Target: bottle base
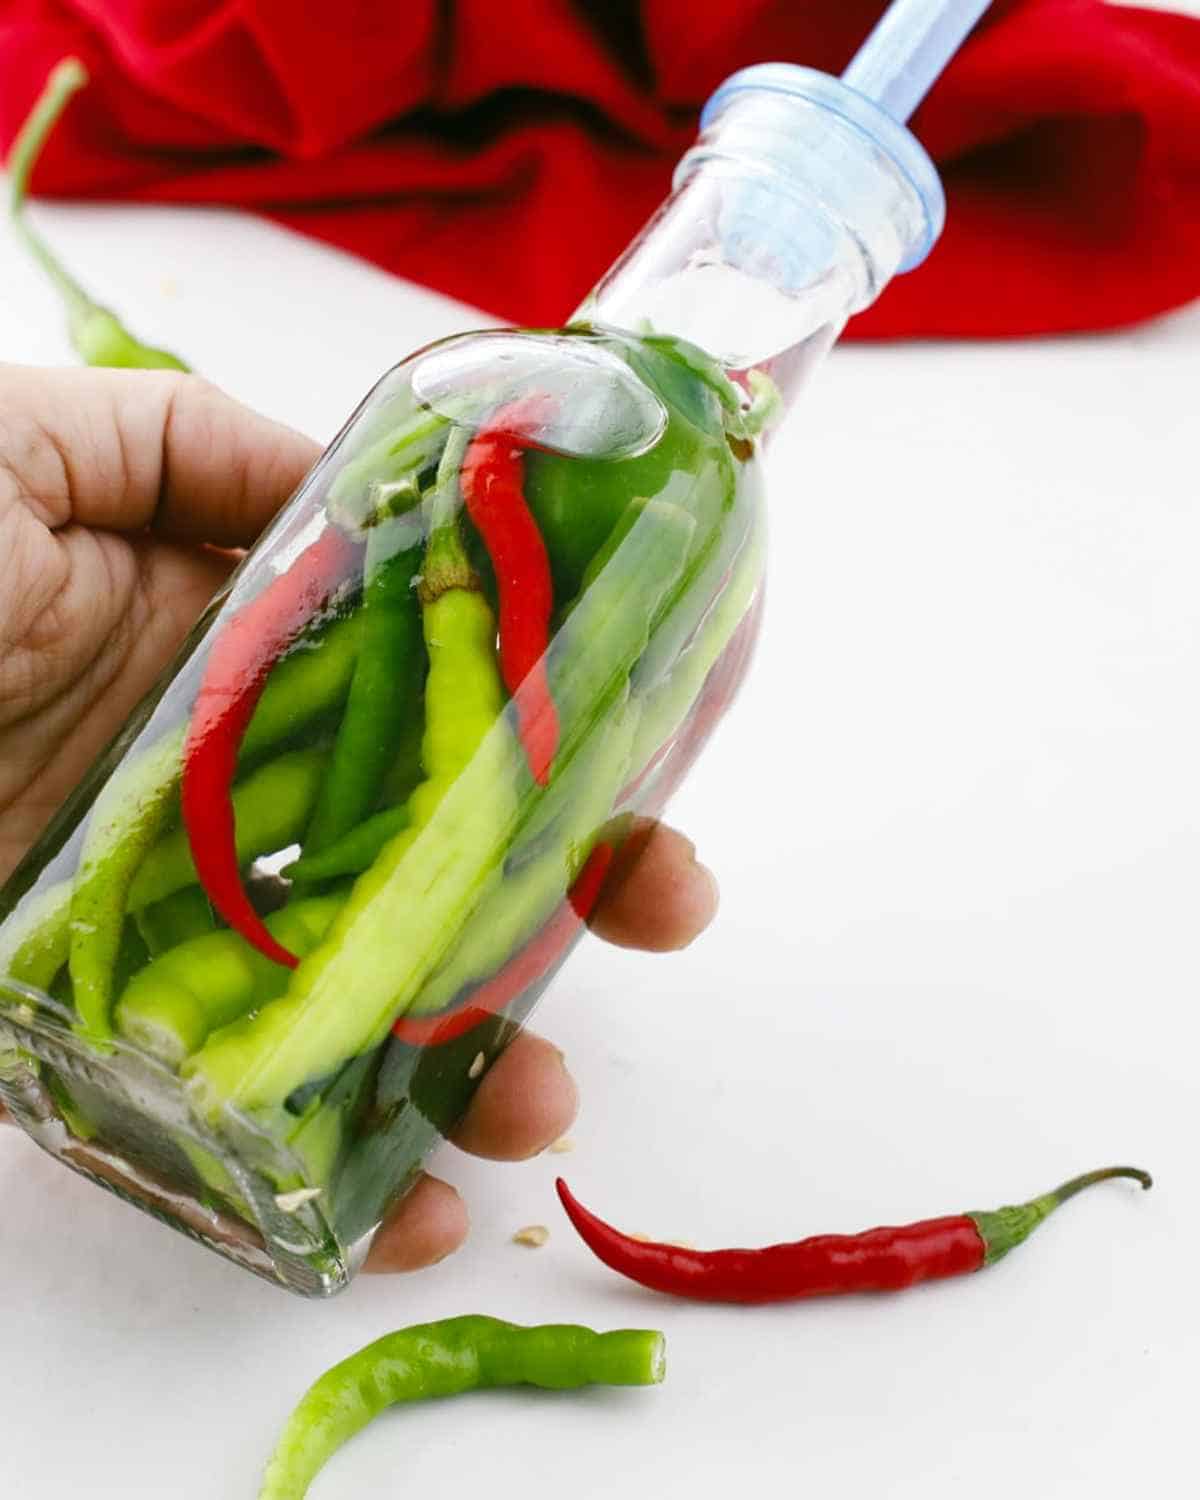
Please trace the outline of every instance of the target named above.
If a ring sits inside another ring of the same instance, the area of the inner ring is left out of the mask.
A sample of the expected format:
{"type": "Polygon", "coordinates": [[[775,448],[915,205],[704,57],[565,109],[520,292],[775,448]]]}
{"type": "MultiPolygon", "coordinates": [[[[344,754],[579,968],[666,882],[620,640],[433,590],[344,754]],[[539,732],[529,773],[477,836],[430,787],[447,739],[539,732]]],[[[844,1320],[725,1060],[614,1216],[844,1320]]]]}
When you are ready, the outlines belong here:
{"type": "Polygon", "coordinates": [[[296,1181],[297,1162],[280,1158],[279,1148],[254,1129],[245,1131],[251,1150],[235,1156],[227,1145],[195,1124],[174,1074],[117,1041],[106,1056],[81,1043],[70,1028],[46,1012],[47,997],[8,982],[0,982],[0,1101],[25,1134],[64,1165],[174,1229],[269,1282],[305,1298],[327,1298],[347,1286],[370,1244],[368,1234],[349,1247],[343,1246],[327,1224],[315,1187],[279,1192],[279,1183],[296,1181]]]}

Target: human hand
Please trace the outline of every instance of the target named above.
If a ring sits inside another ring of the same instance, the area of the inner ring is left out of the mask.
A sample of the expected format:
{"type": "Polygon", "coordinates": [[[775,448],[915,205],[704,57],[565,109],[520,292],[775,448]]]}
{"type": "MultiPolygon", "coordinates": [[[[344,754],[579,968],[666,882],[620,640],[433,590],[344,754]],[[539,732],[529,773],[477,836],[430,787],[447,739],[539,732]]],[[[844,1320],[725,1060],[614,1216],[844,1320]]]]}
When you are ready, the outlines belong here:
{"type": "MultiPolygon", "coordinates": [[[[238,559],[297,486],[320,451],[309,439],[254,413],[194,377],[161,372],[0,368],[0,538],[6,583],[0,598],[0,880],[6,877],[163,669],[238,559]]],[[[593,930],[618,945],[663,951],[684,947],[707,925],[717,906],[715,883],[682,835],[657,824],[643,831],[641,856],[609,888],[591,920],[593,930]]],[[[527,1031],[514,1041],[486,1077],[454,1139],[466,1151],[498,1161],[534,1156],[567,1128],[576,1110],[577,1092],[556,1048],[527,1031]]],[[[412,1270],[440,1259],[460,1244],[468,1229],[465,1205],[449,1184],[425,1175],[377,1234],[366,1269],[412,1270]]]]}

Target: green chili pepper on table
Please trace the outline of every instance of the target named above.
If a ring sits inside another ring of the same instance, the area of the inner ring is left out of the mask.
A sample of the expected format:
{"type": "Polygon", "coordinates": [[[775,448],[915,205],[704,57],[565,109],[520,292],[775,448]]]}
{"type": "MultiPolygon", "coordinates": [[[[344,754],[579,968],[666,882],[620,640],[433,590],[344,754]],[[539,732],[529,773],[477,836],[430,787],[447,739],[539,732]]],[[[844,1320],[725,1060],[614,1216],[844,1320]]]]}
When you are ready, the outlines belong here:
{"type": "Polygon", "coordinates": [[[30,178],[47,138],[72,96],[89,82],[86,70],[77,58],[67,58],[54,68],[37,103],[13,144],[8,163],[10,194],[10,220],[18,237],[54,285],[66,307],[71,344],[88,365],[145,369],[158,368],[186,371],[189,367],[175,355],[145,344],[131,335],[114,313],[96,303],[51,251],[29,224],[25,212],[25,201],[30,178]]]}
{"type": "Polygon", "coordinates": [[[382,1337],[326,1372],[306,1393],[289,1420],[268,1465],[258,1500],[303,1500],[313,1478],[333,1453],[390,1405],[456,1395],[474,1389],[528,1384],[551,1390],[571,1390],[590,1385],[641,1386],[661,1383],[665,1374],[665,1344],[661,1332],[628,1328],[600,1334],[578,1325],[520,1326],[477,1314],[414,1326],[382,1337]]]}

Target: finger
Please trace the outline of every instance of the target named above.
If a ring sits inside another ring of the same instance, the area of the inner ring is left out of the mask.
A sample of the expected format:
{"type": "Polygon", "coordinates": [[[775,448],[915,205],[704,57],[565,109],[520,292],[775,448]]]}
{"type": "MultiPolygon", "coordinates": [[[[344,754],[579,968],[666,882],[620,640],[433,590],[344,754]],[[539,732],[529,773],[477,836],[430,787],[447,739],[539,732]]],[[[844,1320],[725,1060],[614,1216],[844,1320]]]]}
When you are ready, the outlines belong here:
{"type": "Polygon", "coordinates": [[[513,1041],[485,1075],[462,1122],[450,1136],[457,1146],[474,1155],[497,1161],[524,1160],[539,1153],[568,1129],[578,1109],[578,1091],[559,1050],[538,1036],[524,1032],[513,1041]]]}
{"type": "Polygon", "coordinates": [[[713,873],[696,859],[695,846],[676,830],[649,820],[639,823],[624,845],[601,899],[589,922],[592,928],[603,939],[618,946],[658,952],[674,951],[687,946],[708,926],[716,912],[720,895],[713,873]]]}
{"type": "Polygon", "coordinates": [[[320,451],[310,440],[252,411],[195,376],[162,371],[1,369],[0,409],[4,414],[3,463],[19,498],[54,530],[72,521],[86,526],[134,532],[150,526],[175,539],[232,547],[248,546],[298,485],[320,451]]]}
{"type": "Polygon", "coordinates": [[[457,1191],[446,1182],[422,1173],[411,1189],[385,1220],[375,1235],[364,1265],[365,1271],[379,1273],[414,1271],[436,1263],[455,1251],[465,1239],[469,1226],[466,1206],[457,1191]]]}

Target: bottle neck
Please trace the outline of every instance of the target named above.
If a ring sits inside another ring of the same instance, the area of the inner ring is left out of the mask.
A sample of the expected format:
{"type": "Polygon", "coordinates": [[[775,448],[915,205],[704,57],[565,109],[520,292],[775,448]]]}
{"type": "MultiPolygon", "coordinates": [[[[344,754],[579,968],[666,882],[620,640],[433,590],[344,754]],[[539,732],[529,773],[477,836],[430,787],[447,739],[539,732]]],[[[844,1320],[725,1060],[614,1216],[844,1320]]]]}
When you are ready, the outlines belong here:
{"type": "Polygon", "coordinates": [[[766,367],[788,395],[829,348],[850,316],[870,304],[894,274],[922,260],[940,229],[943,204],[935,170],[913,136],[863,98],[828,76],[781,64],[738,73],[709,101],[698,142],[678,164],[673,193],[585,301],[576,318],[636,332],[649,328],[697,343],[732,372],[766,367]]]}

